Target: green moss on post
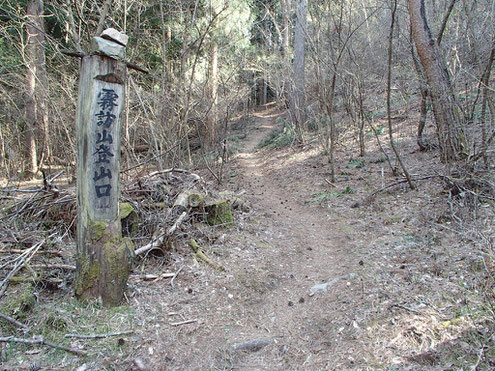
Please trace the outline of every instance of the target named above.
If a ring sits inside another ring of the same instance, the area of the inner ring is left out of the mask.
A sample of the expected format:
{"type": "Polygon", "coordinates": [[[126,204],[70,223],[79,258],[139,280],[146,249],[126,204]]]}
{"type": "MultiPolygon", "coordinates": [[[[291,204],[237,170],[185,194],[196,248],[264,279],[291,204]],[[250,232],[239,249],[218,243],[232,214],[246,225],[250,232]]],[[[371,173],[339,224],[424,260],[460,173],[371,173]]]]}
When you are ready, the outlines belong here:
{"type": "Polygon", "coordinates": [[[92,242],[96,242],[100,241],[103,237],[105,231],[108,227],[108,223],[100,221],[91,221],[88,228],[89,230],[89,235],[92,241],[92,242]]]}
{"type": "Polygon", "coordinates": [[[101,284],[104,288],[102,291],[102,297],[103,305],[108,306],[115,306],[120,304],[125,287],[132,268],[132,259],[134,252],[134,246],[130,238],[119,238],[106,242],[103,246],[103,265],[105,269],[101,278],[102,280],[101,284]]]}
{"type": "Polygon", "coordinates": [[[100,269],[99,264],[97,260],[91,260],[89,256],[85,255],[83,256],[79,255],[78,260],[79,265],[78,269],[78,273],[75,282],[75,293],[76,297],[84,299],[93,296],[97,295],[96,292],[98,283],[98,279],[100,274],[100,269]]]}
{"type": "Polygon", "coordinates": [[[114,306],[119,304],[122,299],[127,280],[131,272],[132,266],[132,259],[134,252],[134,247],[130,238],[122,237],[120,230],[120,220],[111,223],[99,222],[90,222],[87,229],[87,235],[91,236],[87,242],[86,249],[79,252],[78,259],[78,268],[75,283],[75,291],[76,297],[83,300],[88,298],[101,297],[104,306],[114,306]]]}

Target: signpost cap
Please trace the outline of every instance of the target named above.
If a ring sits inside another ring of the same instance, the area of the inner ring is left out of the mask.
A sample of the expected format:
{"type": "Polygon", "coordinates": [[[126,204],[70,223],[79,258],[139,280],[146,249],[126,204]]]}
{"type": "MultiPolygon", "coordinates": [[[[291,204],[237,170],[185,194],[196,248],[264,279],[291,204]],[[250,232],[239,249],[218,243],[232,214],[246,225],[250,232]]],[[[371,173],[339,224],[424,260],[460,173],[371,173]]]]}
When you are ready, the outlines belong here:
{"type": "Polygon", "coordinates": [[[120,44],[125,47],[127,45],[129,37],[124,33],[120,32],[113,28],[109,28],[105,30],[104,30],[100,36],[105,39],[116,42],[116,43],[120,44]]]}
{"type": "Polygon", "coordinates": [[[123,59],[125,52],[125,47],[119,43],[112,40],[105,39],[101,37],[92,37],[92,48],[94,52],[118,59],[123,59]]]}

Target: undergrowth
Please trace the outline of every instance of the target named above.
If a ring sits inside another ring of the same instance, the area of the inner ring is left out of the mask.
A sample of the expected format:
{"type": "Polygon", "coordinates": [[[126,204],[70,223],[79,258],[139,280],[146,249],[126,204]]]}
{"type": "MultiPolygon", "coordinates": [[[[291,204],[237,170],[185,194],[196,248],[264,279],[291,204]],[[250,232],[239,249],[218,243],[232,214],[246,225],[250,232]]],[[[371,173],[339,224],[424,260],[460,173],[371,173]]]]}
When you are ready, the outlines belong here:
{"type": "Polygon", "coordinates": [[[39,367],[66,367],[70,369],[84,362],[89,366],[95,362],[101,361],[100,357],[106,357],[110,354],[117,354],[122,353],[131,346],[127,335],[107,336],[99,338],[81,338],[66,336],[70,334],[85,335],[110,335],[114,333],[129,331],[134,329],[134,312],[129,306],[122,306],[111,308],[103,308],[96,300],[83,303],[73,298],[68,299],[62,302],[58,299],[40,302],[30,310],[29,318],[24,323],[29,326],[29,333],[16,335],[21,337],[41,336],[46,340],[61,346],[68,347],[86,352],[89,356],[79,355],[73,355],[62,350],[47,347],[43,347],[42,355],[28,354],[33,346],[16,343],[6,343],[3,361],[21,368],[38,366],[39,367]]]}
{"type": "Polygon", "coordinates": [[[349,186],[347,186],[347,187],[340,191],[323,192],[315,193],[311,194],[312,198],[305,200],[305,203],[320,203],[331,200],[332,198],[341,197],[347,194],[353,194],[355,191],[349,186]]]}
{"type": "Polygon", "coordinates": [[[258,147],[261,148],[266,148],[277,149],[289,146],[296,140],[296,133],[293,126],[283,120],[278,119],[277,121],[281,121],[281,123],[274,128],[268,136],[268,137],[261,142],[258,147]]]}

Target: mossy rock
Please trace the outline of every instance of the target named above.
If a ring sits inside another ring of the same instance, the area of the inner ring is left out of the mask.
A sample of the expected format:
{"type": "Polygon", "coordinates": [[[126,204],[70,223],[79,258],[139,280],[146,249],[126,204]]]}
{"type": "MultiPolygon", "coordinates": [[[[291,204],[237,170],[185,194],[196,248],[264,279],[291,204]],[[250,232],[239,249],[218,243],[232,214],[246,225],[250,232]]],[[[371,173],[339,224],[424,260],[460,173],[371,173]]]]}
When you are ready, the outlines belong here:
{"type": "Polygon", "coordinates": [[[196,208],[200,206],[204,203],[204,196],[201,194],[197,192],[190,192],[187,197],[189,206],[193,208],[196,208]]]}
{"type": "Polygon", "coordinates": [[[119,208],[119,218],[121,222],[122,232],[122,237],[133,237],[137,235],[139,228],[139,218],[137,213],[133,206],[129,203],[120,203],[119,208]]]}
{"type": "Polygon", "coordinates": [[[207,223],[212,226],[221,225],[232,225],[234,220],[233,218],[231,204],[225,199],[221,199],[219,200],[215,200],[208,202],[205,206],[205,210],[207,214],[206,219],[207,223]]]}

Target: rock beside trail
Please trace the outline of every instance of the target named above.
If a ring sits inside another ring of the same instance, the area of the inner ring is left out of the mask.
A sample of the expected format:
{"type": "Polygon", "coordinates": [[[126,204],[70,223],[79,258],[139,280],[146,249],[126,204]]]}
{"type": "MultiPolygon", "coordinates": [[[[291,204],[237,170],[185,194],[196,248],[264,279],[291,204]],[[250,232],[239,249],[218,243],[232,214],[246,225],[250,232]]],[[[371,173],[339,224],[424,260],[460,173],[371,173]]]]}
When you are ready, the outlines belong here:
{"type": "Polygon", "coordinates": [[[311,287],[309,295],[312,296],[316,294],[322,294],[328,291],[329,287],[330,288],[338,282],[343,279],[348,279],[352,280],[357,278],[359,276],[358,275],[354,273],[350,273],[350,274],[345,275],[334,278],[331,280],[327,282],[320,284],[315,285],[311,287]]]}

